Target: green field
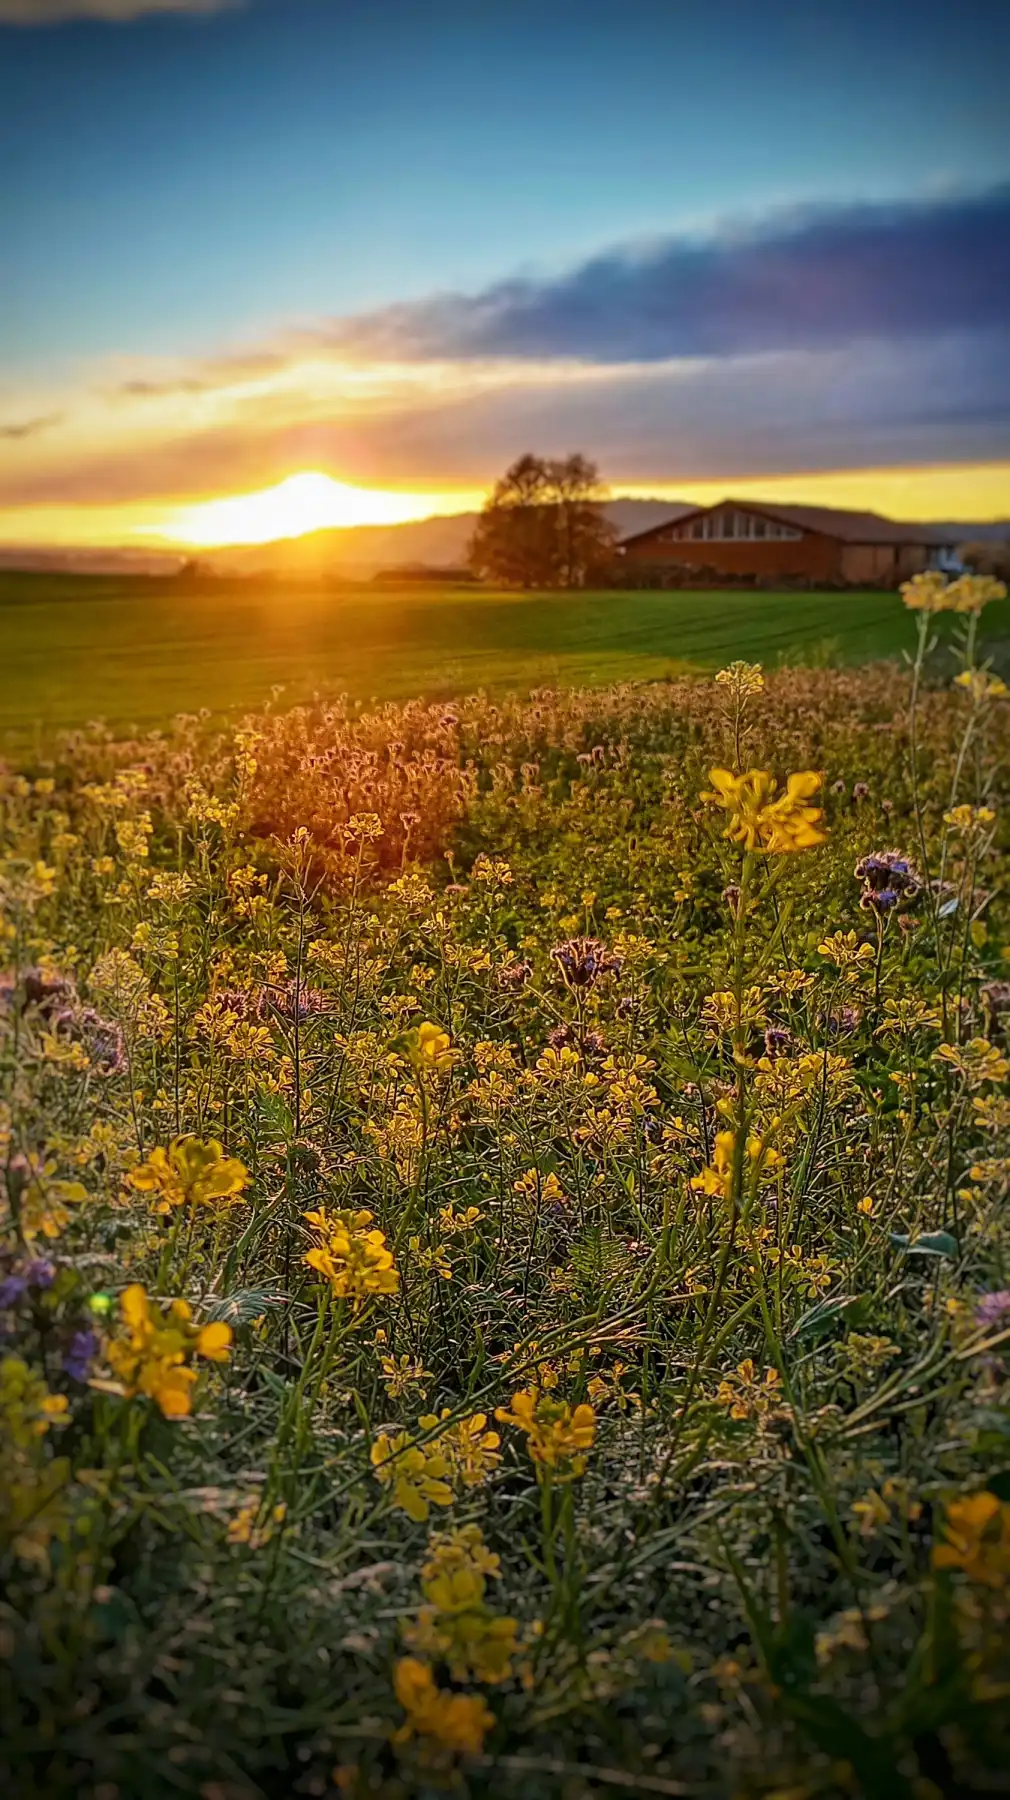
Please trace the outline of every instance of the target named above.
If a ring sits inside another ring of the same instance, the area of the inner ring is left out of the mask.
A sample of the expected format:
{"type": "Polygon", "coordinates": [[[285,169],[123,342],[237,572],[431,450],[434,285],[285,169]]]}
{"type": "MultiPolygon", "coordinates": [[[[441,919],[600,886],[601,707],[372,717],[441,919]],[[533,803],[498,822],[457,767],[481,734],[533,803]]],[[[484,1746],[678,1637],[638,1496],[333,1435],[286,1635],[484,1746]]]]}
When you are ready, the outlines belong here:
{"type": "MultiPolygon", "coordinates": [[[[911,641],[909,622],[897,597],[878,593],[812,594],[726,591],[521,594],[459,587],[392,589],[366,584],[329,589],[245,581],[183,585],[170,580],[0,574],[0,736],[9,741],[102,717],[115,724],[149,723],[205,707],[216,713],[261,704],[278,685],[291,703],[318,692],[382,698],[512,690],[657,678],[689,666],[709,670],[736,656],[765,662],[856,662],[897,653],[911,641]]],[[[990,610],[989,623],[1005,638],[1007,629],[1003,606],[990,610]]]]}

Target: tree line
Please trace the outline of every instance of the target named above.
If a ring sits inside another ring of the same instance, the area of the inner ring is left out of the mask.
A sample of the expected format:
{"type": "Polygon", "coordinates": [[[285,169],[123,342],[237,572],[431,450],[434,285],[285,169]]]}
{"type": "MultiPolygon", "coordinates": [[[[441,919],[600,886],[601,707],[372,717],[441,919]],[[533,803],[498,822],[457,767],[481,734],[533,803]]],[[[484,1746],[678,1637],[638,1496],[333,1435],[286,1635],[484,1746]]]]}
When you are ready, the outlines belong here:
{"type": "Polygon", "coordinates": [[[603,510],[608,496],[596,465],[577,452],[561,459],[547,459],[527,453],[518,458],[495,485],[484,506],[469,546],[468,565],[480,578],[520,588],[579,588],[608,566],[618,535],[603,510]]]}

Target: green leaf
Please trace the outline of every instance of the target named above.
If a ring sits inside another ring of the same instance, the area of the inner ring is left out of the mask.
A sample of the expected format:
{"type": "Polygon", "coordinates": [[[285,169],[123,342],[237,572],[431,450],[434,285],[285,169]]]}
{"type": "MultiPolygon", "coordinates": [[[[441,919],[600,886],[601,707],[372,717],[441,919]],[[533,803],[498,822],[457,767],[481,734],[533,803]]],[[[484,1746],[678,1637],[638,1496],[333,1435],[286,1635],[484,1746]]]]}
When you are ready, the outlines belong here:
{"type": "Polygon", "coordinates": [[[922,1235],[912,1240],[905,1234],[889,1233],[891,1243],[906,1254],[920,1254],[933,1256],[956,1258],[959,1254],[959,1246],[957,1240],[948,1232],[941,1231],[922,1235]]]}
{"type": "Polygon", "coordinates": [[[822,1335],[836,1320],[848,1318],[862,1303],[861,1297],[842,1294],[824,1298],[819,1301],[802,1315],[791,1333],[792,1338],[822,1335]]]}
{"type": "Polygon", "coordinates": [[[266,1288],[248,1288],[234,1291],[231,1295],[217,1296],[202,1310],[205,1321],[224,1322],[232,1326],[247,1324],[270,1308],[288,1304],[288,1295],[266,1288]]]}

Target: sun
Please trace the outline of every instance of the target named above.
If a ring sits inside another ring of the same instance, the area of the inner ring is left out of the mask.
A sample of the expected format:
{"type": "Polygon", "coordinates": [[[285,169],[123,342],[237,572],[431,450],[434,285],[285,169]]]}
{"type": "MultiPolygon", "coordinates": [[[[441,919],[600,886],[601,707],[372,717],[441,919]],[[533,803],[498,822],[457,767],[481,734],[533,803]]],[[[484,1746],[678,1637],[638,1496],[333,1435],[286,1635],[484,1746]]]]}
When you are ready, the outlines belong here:
{"type": "Polygon", "coordinates": [[[161,536],[195,548],[261,543],[304,535],[323,528],[397,524],[462,508],[450,496],[365,488],[345,483],[319,471],[303,471],[258,492],[207,501],[182,510],[158,529],[161,536]]]}

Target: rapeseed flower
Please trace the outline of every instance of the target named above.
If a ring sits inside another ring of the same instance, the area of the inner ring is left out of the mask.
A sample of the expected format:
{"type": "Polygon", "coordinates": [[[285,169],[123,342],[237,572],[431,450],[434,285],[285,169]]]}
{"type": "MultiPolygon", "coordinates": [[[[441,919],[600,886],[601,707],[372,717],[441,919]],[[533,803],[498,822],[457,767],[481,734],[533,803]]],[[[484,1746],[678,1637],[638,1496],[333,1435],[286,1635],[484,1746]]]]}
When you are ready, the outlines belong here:
{"type": "Polygon", "coordinates": [[[416,1657],[400,1658],[394,1669],[394,1691],[407,1716],[404,1723],[395,1734],[394,1742],[406,1742],[415,1735],[429,1739],[442,1749],[459,1754],[480,1754],[486,1734],[494,1727],[495,1719],[482,1696],[443,1691],[438,1688],[430,1666],[416,1657]]]}
{"type": "Polygon", "coordinates": [[[431,1504],[446,1507],[452,1504],[453,1492],[451,1484],[452,1466],[437,1440],[433,1444],[418,1445],[407,1431],[390,1434],[385,1431],[379,1433],[371,1448],[370,1459],[375,1477],[382,1485],[392,1489],[393,1503],[418,1523],[428,1520],[431,1504]]]}
{"type": "Polygon", "coordinates": [[[119,1302],[120,1330],[106,1345],[106,1358],[113,1380],[93,1379],[90,1385],[128,1399],[142,1394],[153,1400],[166,1418],[181,1418],[190,1414],[197,1373],[190,1365],[194,1355],[216,1362],[228,1361],[233,1335],[231,1327],[220,1321],[201,1326],[193,1324],[191,1307],[183,1298],[171,1301],[165,1313],[151,1300],[141,1284],[133,1284],[123,1291],[119,1302]]]}
{"type": "MultiPolygon", "coordinates": [[[[691,1179],[690,1186],[695,1191],[715,1197],[730,1198],[732,1194],[737,1134],[729,1130],[717,1133],[711,1163],[698,1175],[691,1179]]],[[[746,1140],[744,1174],[770,1171],[782,1162],[781,1154],[757,1136],[751,1136],[746,1140]]]]}
{"type": "Polygon", "coordinates": [[[538,1481],[547,1470],[553,1479],[563,1481],[583,1475],[588,1459],[587,1454],[594,1444],[596,1432],[596,1416],[593,1407],[585,1403],[575,1406],[548,1398],[536,1386],[513,1392],[510,1409],[497,1408],[495,1416],[501,1422],[513,1425],[526,1434],[528,1453],[536,1466],[538,1481]]]}
{"type": "Polygon", "coordinates": [[[932,1556],[933,1568],[961,1569],[973,1582],[994,1588],[1003,1587],[1010,1577],[1010,1506],[988,1489],[953,1501],[948,1506],[944,1523],[944,1541],[934,1546],[932,1556]]]}
{"type": "Polygon", "coordinates": [[[157,1147],[146,1161],[126,1175],[127,1184],[136,1191],[156,1195],[155,1213],[168,1214],[174,1208],[186,1205],[231,1206],[239,1201],[250,1180],[248,1171],[239,1159],[225,1156],[221,1143],[216,1140],[203,1141],[190,1137],[175,1138],[168,1149],[157,1147]]]}
{"type": "Polygon", "coordinates": [[[327,1279],[334,1297],[352,1299],[357,1306],[372,1296],[394,1294],[399,1290],[399,1275],[383,1231],[373,1227],[373,1214],[366,1210],[345,1210],[331,1215],[322,1210],[304,1213],[305,1218],[323,1240],[305,1254],[304,1262],[327,1279]]]}
{"type": "Polygon", "coordinates": [[[809,805],[809,801],[822,785],[822,776],[814,771],[802,771],[788,776],[784,791],[779,793],[776,779],[767,771],[754,769],[737,776],[727,769],[713,768],[708,772],[713,789],[702,794],[702,799],[721,806],[729,815],[729,823],[724,835],[749,851],[759,850],[771,854],[786,853],[815,846],[825,840],[826,833],[818,828],[823,809],[809,805]]]}

